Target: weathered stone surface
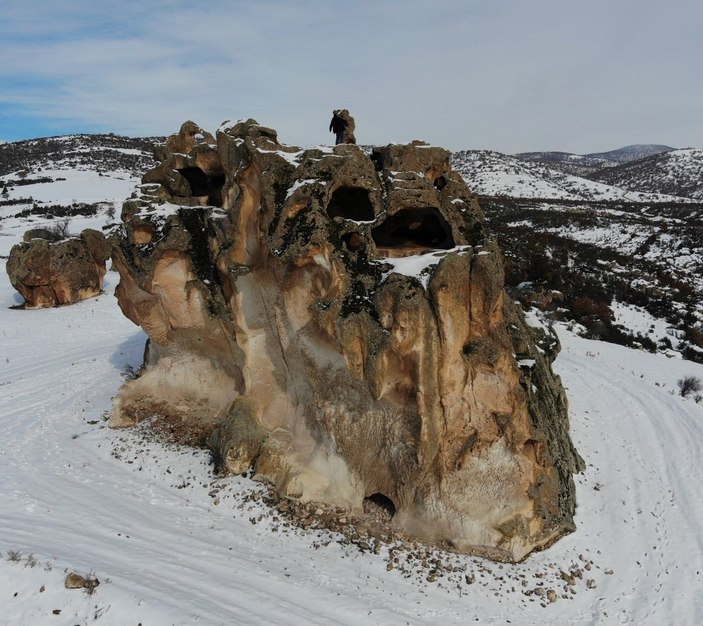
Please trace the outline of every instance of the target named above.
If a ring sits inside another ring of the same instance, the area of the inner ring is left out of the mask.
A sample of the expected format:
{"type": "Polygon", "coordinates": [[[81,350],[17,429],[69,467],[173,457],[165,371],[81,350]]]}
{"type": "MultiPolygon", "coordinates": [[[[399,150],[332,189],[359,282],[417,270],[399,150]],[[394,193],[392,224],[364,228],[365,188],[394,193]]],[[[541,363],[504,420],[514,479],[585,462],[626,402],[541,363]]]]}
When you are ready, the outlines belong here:
{"type": "Polygon", "coordinates": [[[458,174],[451,170],[447,151],[420,143],[374,149],[371,158],[355,145],[304,150],[279,144],[276,133],[250,120],[221,126],[216,137],[220,177],[205,196],[179,196],[170,179],[176,158],[195,166],[198,143],[184,156],[162,151],[163,162],[123,209],[124,227],[112,237],[113,262],[122,276],[116,294],[126,316],[143,327],[150,339],[142,376],[121,388],[111,414],[111,426],[127,426],[148,415],[170,413],[212,430],[209,441],[221,470],[238,473],[249,467],[285,496],[361,511],[366,498],[392,503],[393,525],[415,537],[502,560],[518,560],[573,529],[574,491],[572,475],[582,464],[569,439],[566,397],[550,363],[558,351],[557,338],[528,327],[520,310],[504,293],[500,251],[485,233],[481,208],[458,174]]]}
{"type": "Polygon", "coordinates": [[[101,232],[86,228],[79,236],[57,241],[44,237],[38,236],[32,230],[23,243],[17,244],[11,249],[6,267],[11,284],[24,297],[26,307],[49,307],[74,303],[94,296],[100,293],[106,269],[106,260],[110,257],[111,251],[110,246],[101,232]]]}
{"type": "Polygon", "coordinates": [[[28,242],[34,239],[44,239],[50,242],[60,241],[62,237],[59,233],[49,229],[41,228],[34,228],[26,231],[23,235],[23,241],[28,242]]]}
{"type": "Polygon", "coordinates": [[[70,572],[65,579],[65,589],[81,589],[85,587],[86,582],[86,578],[75,572],[70,572]]]}

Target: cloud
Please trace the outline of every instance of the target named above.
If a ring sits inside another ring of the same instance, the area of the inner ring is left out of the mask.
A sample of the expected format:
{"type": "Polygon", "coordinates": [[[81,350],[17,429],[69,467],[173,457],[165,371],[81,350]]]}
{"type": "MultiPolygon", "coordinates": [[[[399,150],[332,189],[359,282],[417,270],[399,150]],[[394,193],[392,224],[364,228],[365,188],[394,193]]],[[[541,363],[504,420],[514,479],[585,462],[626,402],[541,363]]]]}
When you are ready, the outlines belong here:
{"type": "Polygon", "coordinates": [[[327,127],[330,110],[344,105],[356,116],[359,140],[371,144],[422,138],[453,148],[482,147],[510,151],[556,148],[584,152],[648,140],[679,145],[703,145],[698,113],[703,103],[703,86],[695,78],[695,65],[702,52],[703,7],[679,0],[663,4],[650,0],[594,1],[580,5],[552,0],[485,2],[477,0],[441,0],[434,2],[303,0],[296,2],[149,2],[91,3],[63,0],[48,3],[29,0],[8,9],[0,28],[0,53],[6,61],[0,69],[0,134],[10,136],[14,119],[34,120],[37,128],[106,130],[131,134],[166,134],[190,118],[211,129],[225,119],[251,117],[278,128],[282,140],[304,145],[329,141],[327,127]]]}

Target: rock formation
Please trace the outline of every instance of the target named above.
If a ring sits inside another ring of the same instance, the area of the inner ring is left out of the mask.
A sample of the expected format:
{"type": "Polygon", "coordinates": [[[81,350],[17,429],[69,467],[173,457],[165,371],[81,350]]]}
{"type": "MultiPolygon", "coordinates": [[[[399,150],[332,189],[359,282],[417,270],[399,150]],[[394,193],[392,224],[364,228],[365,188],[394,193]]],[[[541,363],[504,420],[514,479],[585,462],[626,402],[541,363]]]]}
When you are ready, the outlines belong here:
{"type": "Polygon", "coordinates": [[[11,284],[25,298],[25,307],[50,307],[74,303],[97,295],[101,292],[103,278],[106,271],[106,261],[110,256],[110,247],[102,233],[91,229],[84,230],[79,236],[62,239],[53,232],[43,229],[33,229],[25,233],[24,241],[11,249],[6,268],[11,284]]]}
{"type": "Polygon", "coordinates": [[[382,499],[394,513],[392,524],[414,537],[502,560],[519,560],[573,529],[574,491],[572,475],[582,464],[569,439],[566,397],[550,365],[558,350],[557,339],[528,327],[518,306],[505,296],[500,251],[487,236],[480,207],[460,177],[450,169],[448,151],[419,142],[373,149],[370,157],[355,144],[304,150],[279,144],[276,132],[251,120],[222,125],[214,142],[205,134],[184,153],[176,136],[158,154],[162,160],[122,209],[123,226],[112,236],[113,263],[122,276],[116,294],[124,314],[147,332],[149,340],[141,376],[123,386],[116,399],[109,423],[118,428],[155,414],[170,416],[206,433],[220,470],[237,474],[253,466],[257,478],[271,482],[282,496],[360,511],[365,498],[382,499]]]}

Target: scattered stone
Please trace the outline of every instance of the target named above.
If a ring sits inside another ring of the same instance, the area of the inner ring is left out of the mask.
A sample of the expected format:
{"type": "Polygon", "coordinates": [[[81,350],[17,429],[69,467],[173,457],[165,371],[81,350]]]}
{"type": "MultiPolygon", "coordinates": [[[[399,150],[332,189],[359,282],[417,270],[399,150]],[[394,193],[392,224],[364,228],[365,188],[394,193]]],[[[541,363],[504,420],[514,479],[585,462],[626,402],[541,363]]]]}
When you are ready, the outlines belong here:
{"type": "Polygon", "coordinates": [[[11,250],[7,261],[6,268],[11,284],[24,297],[26,308],[47,307],[71,304],[96,296],[100,293],[104,276],[106,272],[106,261],[110,256],[110,248],[101,232],[86,228],[79,236],[55,242],[42,238],[31,238],[27,241],[15,245],[11,250]]]}
{"type": "Polygon", "coordinates": [[[597,584],[595,580],[593,579],[588,579],[586,583],[587,590],[588,589],[595,589],[597,586],[597,584]]]}
{"type": "Polygon", "coordinates": [[[547,600],[551,603],[552,603],[556,602],[557,598],[557,594],[553,589],[549,589],[546,593],[547,600]]]}
{"type": "Polygon", "coordinates": [[[81,589],[85,587],[86,582],[86,578],[73,571],[66,576],[65,581],[65,588],[70,589],[81,589]]]}

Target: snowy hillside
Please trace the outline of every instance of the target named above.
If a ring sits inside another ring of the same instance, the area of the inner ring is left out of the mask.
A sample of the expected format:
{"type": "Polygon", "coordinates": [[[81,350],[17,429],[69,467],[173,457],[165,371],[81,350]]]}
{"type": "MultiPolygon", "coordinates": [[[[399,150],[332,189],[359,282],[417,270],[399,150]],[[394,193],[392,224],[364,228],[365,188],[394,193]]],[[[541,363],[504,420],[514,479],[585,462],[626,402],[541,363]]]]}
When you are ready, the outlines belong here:
{"type": "Polygon", "coordinates": [[[683,149],[672,151],[598,172],[591,176],[594,180],[626,189],[656,193],[671,194],[703,201],[703,150],[697,149],[683,149]]]}
{"type": "MultiPolygon", "coordinates": [[[[142,362],[145,334],[123,316],[112,293],[119,277],[109,271],[102,295],[69,307],[23,311],[5,272],[6,255],[27,228],[70,216],[72,232],[104,226],[141,176],[127,165],[102,170],[97,157],[72,165],[56,156],[20,175],[25,166],[2,173],[9,190],[0,202],[0,621],[8,626],[94,624],[115,625],[269,624],[430,625],[469,624],[698,624],[703,613],[703,465],[703,404],[679,396],[676,382],[687,375],[703,379],[703,364],[579,338],[576,324],[556,324],[564,349],[554,365],[568,391],[573,440],[588,469],[577,477],[577,531],[519,565],[500,564],[411,545],[352,540],[320,528],[300,529],[265,503],[265,488],[244,477],[215,478],[207,451],[169,446],[145,429],[118,431],[107,429],[105,418],[119,384],[142,362]],[[99,579],[93,593],[63,588],[67,570],[99,579]]],[[[547,258],[556,270],[578,266],[591,229],[602,233],[615,249],[610,256],[600,247],[592,268],[619,281],[625,269],[619,249],[629,244],[644,264],[667,248],[698,263],[699,238],[686,232],[677,204],[656,215],[648,205],[610,206],[575,206],[563,213],[573,230],[561,232],[551,203],[512,204],[509,209],[485,205],[494,223],[503,217],[517,240],[511,250],[543,251],[546,256],[528,260],[539,270],[547,258]],[[527,234],[567,240],[565,248],[530,242],[527,234]],[[630,230],[614,233],[607,220],[618,218],[630,230]]],[[[658,340],[669,339],[670,323],[619,299],[613,305],[614,321],[658,340]]],[[[653,281],[666,274],[645,264],[640,271],[653,281]]],[[[133,157],[150,159],[149,150],[124,147],[141,151],[133,157]]],[[[684,265],[679,286],[683,288],[690,269],[684,265]]],[[[672,279],[660,288],[678,289],[672,279]]]]}
{"type": "Polygon", "coordinates": [[[129,196],[145,170],[153,164],[152,139],[134,139],[112,135],[73,135],[11,143],[0,146],[0,251],[0,256],[7,256],[12,244],[26,229],[53,224],[56,219],[68,219],[70,232],[78,233],[88,224],[99,229],[106,224],[118,220],[122,202],[129,196]]]}
{"type": "Polygon", "coordinates": [[[635,144],[604,152],[590,153],[583,156],[594,159],[603,159],[611,163],[620,164],[638,160],[652,156],[656,154],[664,153],[675,149],[669,146],[658,144],[635,144]]]}
{"type": "Polygon", "coordinates": [[[636,144],[605,152],[591,153],[582,155],[556,151],[519,153],[514,156],[523,160],[538,163],[565,173],[585,177],[601,170],[644,158],[674,149],[670,147],[658,144],[636,144]]]}
{"type": "Polygon", "coordinates": [[[471,189],[477,194],[487,196],[504,196],[516,198],[531,198],[567,200],[605,201],[658,202],[681,201],[680,198],[664,194],[656,194],[633,191],[568,174],[538,163],[533,163],[513,156],[486,150],[469,150],[456,152],[452,155],[452,165],[463,177],[471,189]]]}
{"type": "Polygon", "coordinates": [[[608,159],[564,152],[551,151],[549,152],[529,152],[516,154],[515,157],[525,161],[537,163],[563,172],[569,174],[582,177],[606,167],[614,166],[614,162],[608,160],[608,159]]]}

